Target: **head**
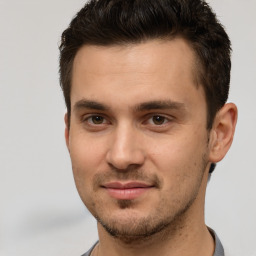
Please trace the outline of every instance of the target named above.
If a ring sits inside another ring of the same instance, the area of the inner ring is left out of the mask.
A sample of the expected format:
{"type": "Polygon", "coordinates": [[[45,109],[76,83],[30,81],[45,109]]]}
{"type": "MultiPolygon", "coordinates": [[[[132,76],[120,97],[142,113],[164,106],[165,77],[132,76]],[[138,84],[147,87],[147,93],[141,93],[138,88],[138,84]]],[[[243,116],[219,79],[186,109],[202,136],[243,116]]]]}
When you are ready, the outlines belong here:
{"type": "Polygon", "coordinates": [[[226,153],[232,141],[236,119],[236,109],[234,105],[225,103],[228,96],[230,72],[230,43],[227,35],[208,5],[204,1],[190,0],[129,1],[113,0],[89,1],[72,21],[68,29],[64,31],[60,48],[60,78],[67,107],[66,124],[66,141],[70,153],[76,185],[83,202],[108,233],[128,241],[142,237],[150,236],[169,227],[173,230],[186,224],[203,221],[204,195],[211,164],[220,161],[226,153]]]}
{"type": "Polygon", "coordinates": [[[70,26],[63,32],[60,47],[60,82],[62,87],[67,108],[68,118],[70,118],[71,111],[70,94],[72,86],[72,72],[73,62],[77,52],[84,45],[95,45],[104,46],[134,44],[154,39],[162,39],[171,40],[176,37],[180,37],[186,40],[194,51],[196,57],[196,61],[194,65],[194,73],[197,84],[203,86],[207,104],[207,129],[211,128],[216,113],[227,101],[229,89],[231,64],[230,57],[231,47],[229,38],[223,27],[218,21],[208,4],[201,0],[166,0],[152,1],[135,0],[131,1],[111,0],[91,0],[77,14],[70,24],[70,26]]]}

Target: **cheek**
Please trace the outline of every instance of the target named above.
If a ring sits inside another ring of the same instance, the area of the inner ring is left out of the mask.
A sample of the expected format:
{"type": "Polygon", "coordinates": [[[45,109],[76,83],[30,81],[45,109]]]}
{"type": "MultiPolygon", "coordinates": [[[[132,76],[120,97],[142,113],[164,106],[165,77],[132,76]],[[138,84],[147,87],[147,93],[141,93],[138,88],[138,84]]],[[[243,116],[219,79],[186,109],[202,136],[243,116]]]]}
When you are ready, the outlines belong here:
{"type": "Polygon", "coordinates": [[[87,169],[102,161],[101,158],[103,157],[105,149],[103,146],[107,144],[101,139],[93,136],[89,136],[83,131],[78,131],[80,132],[76,132],[70,134],[70,140],[69,147],[71,159],[73,163],[78,165],[87,169]]]}
{"type": "Polygon", "coordinates": [[[104,154],[105,156],[103,145],[105,145],[101,143],[97,143],[97,140],[93,142],[89,139],[82,138],[77,136],[75,139],[71,140],[69,150],[70,148],[70,155],[72,163],[72,167],[75,181],[77,186],[79,190],[85,190],[90,189],[90,185],[92,181],[94,175],[98,172],[104,170],[104,154]]]}
{"type": "Polygon", "coordinates": [[[204,157],[205,151],[206,149],[202,142],[192,139],[188,139],[178,143],[176,140],[170,140],[168,144],[166,144],[164,148],[158,146],[153,156],[151,161],[154,165],[154,168],[159,176],[161,177],[162,183],[162,199],[171,198],[170,203],[173,205],[170,207],[174,207],[195,197],[200,187],[203,177],[204,171],[206,167],[206,163],[204,157]]]}
{"type": "Polygon", "coordinates": [[[95,194],[93,190],[93,180],[94,176],[98,171],[104,169],[101,165],[102,157],[102,152],[100,151],[95,143],[83,142],[81,140],[77,140],[72,142],[70,146],[70,155],[72,163],[73,174],[76,186],[81,199],[89,210],[90,212],[94,208],[95,200],[94,196],[95,194]]]}
{"type": "Polygon", "coordinates": [[[169,136],[168,138],[164,138],[156,143],[155,144],[152,140],[151,144],[152,146],[148,149],[150,161],[154,163],[155,167],[166,176],[170,176],[170,178],[176,177],[185,176],[189,176],[197,174],[201,172],[203,159],[207,153],[207,137],[206,132],[202,132],[196,131],[192,132],[191,130],[182,134],[186,134],[184,135],[169,136]]]}

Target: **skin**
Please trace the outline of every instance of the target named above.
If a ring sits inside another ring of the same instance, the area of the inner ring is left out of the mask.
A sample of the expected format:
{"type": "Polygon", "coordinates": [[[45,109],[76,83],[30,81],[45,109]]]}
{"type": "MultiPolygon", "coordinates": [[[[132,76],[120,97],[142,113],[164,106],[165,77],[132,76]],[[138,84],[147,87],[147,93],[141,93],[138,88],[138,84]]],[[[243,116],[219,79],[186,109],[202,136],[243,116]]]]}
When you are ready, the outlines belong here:
{"type": "Polygon", "coordinates": [[[232,142],[238,111],[233,103],[226,104],[217,114],[211,131],[206,129],[207,109],[203,87],[197,84],[194,65],[196,61],[194,53],[186,41],[179,37],[170,41],[153,40],[137,44],[103,47],[88,45],[81,48],[76,55],[73,66],[71,98],[71,108],[70,129],[66,115],[65,119],[66,123],[65,137],[71,159],[75,181],[81,199],[98,221],[99,243],[92,255],[135,255],[210,256],[214,251],[214,242],[204,222],[204,201],[210,163],[219,161],[224,157],[232,142]]]}

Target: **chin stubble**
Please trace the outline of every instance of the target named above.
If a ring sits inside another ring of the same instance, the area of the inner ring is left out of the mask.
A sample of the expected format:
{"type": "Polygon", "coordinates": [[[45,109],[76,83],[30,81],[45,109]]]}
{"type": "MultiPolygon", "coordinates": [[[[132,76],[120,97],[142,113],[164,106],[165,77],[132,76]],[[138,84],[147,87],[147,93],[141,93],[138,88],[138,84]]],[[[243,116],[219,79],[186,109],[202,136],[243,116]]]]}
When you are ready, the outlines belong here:
{"type": "MultiPolygon", "coordinates": [[[[153,215],[143,218],[138,221],[134,220],[131,216],[130,223],[125,223],[118,223],[119,220],[108,221],[95,214],[93,215],[97,220],[111,236],[125,243],[130,244],[140,243],[151,239],[157,235],[165,239],[179,232],[184,226],[186,214],[197,197],[207,163],[203,155],[201,165],[201,172],[194,187],[193,196],[176,212],[169,208],[170,215],[167,217],[161,214],[166,212],[166,205],[168,205],[167,199],[162,199],[161,206],[153,215]]],[[[131,169],[130,171],[121,173],[103,174],[94,177],[94,189],[96,189],[98,185],[112,179],[127,180],[132,179],[153,182],[159,189],[161,186],[161,180],[155,175],[152,177],[146,176],[142,170],[131,169]]],[[[118,207],[123,210],[132,208],[134,204],[133,200],[117,200],[118,207]]],[[[180,201],[175,203],[181,203],[180,201]]],[[[175,206],[174,208],[180,208],[175,206]]]]}

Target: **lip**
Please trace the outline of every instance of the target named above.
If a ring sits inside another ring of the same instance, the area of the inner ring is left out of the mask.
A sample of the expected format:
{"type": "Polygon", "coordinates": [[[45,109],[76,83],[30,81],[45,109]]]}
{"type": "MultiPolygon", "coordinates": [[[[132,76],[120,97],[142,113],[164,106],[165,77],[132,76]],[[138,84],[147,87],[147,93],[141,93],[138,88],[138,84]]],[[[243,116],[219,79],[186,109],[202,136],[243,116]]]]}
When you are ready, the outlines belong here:
{"type": "Polygon", "coordinates": [[[124,182],[126,183],[118,182],[110,182],[103,185],[102,187],[107,190],[108,194],[112,197],[116,199],[123,200],[131,200],[135,199],[139,197],[154,187],[154,186],[151,185],[146,183],[134,181],[130,181],[132,182],[124,182]]]}

